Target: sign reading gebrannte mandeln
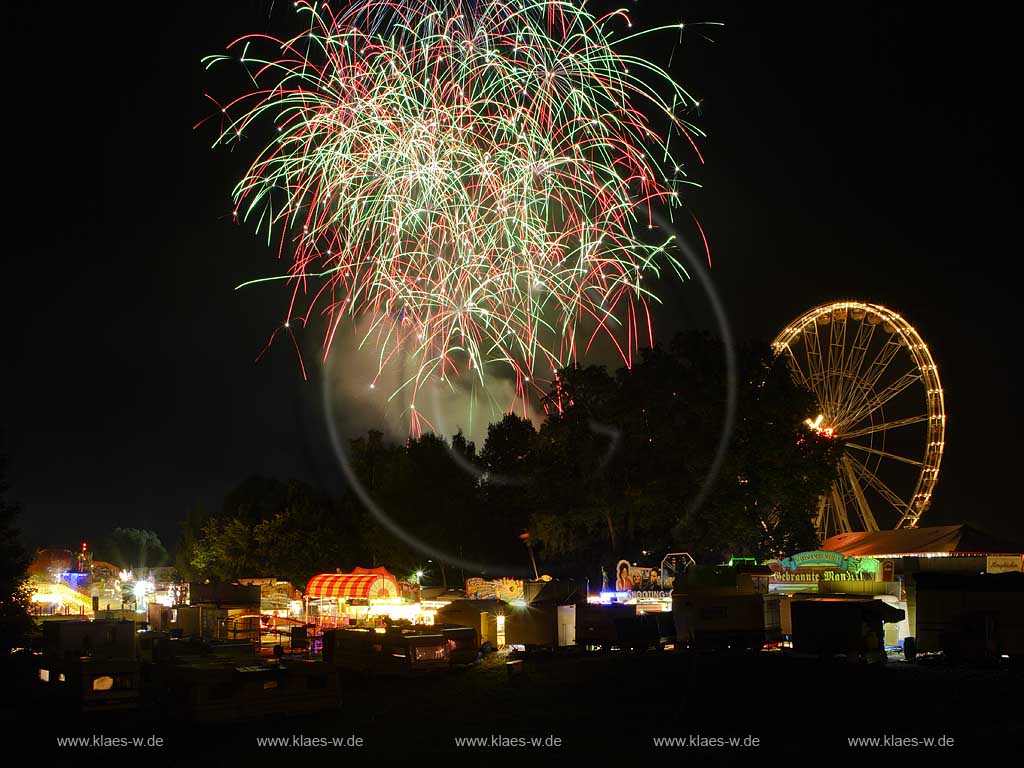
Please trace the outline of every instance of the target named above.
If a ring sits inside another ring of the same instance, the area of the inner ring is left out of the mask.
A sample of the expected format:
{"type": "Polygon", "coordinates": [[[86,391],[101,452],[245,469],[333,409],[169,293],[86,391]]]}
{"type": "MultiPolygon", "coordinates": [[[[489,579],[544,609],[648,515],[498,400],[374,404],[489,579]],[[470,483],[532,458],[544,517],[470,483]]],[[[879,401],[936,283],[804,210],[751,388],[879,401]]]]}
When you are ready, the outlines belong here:
{"type": "Polygon", "coordinates": [[[816,550],[799,553],[787,558],[766,562],[772,572],[772,581],[778,583],[815,583],[821,581],[872,581],[876,579],[880,566],[879,561],[871,557],[858,558],[848,556],[837,552],[816,550]]]}

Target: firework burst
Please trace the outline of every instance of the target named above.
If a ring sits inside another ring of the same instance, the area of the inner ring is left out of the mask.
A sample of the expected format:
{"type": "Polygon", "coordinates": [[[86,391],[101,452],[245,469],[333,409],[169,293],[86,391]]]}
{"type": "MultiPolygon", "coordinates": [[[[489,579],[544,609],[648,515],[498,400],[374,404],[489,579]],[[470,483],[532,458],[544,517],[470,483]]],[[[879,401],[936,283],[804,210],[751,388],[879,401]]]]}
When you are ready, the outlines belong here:
{"type": "Polygon", "coordinates": [[[291,261],[286,274],[261,279],[288,281],[291,294],[284,326],[320,313],[326,319],[323,354],[328,355],[342,319],[361,320],[366,343],[377,349],[379,372],[402,356],[413,363],[399,391],[408,389],[414,429],[419,429],[415,395],[428,380],[472,375],[482,382],[494,365],[512,369],[520,399],[551,371],[579,358],[600,335],[611,339],[628,365],[637,346],[651,341],[649,303],[656,299],[643,280],[667,270],[684,274],[669,236],[657,240],[652,211],[681,205],[682,164],[674,155],[701,133],[684,118],[697,102],[664,71],[646,60],[620,52],[621,44],[635,35],[623,10],[599,18],[570,2],[429,2],[351,2],[334,14],[325,3],[295,3],[309,21],[306,31],[290,40],[248,35],[206,62],[241,61],[255,88],[222,108],[223,129],[217,143],[230,144],[261,132],[273,134],[234,190],[236,216],[278,240],[280,253],[291,261]],[[269,45],[273,55],[256,56],[269,45]]]}

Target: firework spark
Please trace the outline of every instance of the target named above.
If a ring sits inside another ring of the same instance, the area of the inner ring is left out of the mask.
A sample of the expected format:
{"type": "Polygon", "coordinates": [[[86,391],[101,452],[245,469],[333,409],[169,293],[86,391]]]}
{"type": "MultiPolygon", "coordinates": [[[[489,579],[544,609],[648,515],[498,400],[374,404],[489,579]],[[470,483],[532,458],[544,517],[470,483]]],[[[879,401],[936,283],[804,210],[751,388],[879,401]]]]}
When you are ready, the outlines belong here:
{"type": "Polygon", "coordinates": [[[600,18],[569,2],[442,2],[362,0],[333,13],[325,3],[295,3],[309,21],[305,32],[287,41],[254,34],[231,43],[228,56],[209,57],[207,64],[240,59],[255,88],[221,108],[223,129],[216,143],[232,144],[250,135],[272,134],[234,191],[236,216],[279,238],[280,254],[291,259],[287,274],[255,280],[286,280],[292,289],[284,326],[320,314],[326,319],[322,354],[327,355],[343,318],[363,321],[364,341],[378,351],[379,372],[402,355],[413,361],[412,373],[398,390],[408,389],[413,428],[417,429],[416,392],[431,378],[449,382],[468,373],[482,381],[494,365],[512,369],[520,398],[605,335],[629,364],[637,347],[652,340],[649,303],[657,299],[643,280],[667,270],[684,275],[670,236],[655,239],[653,209],[681,206],[680,188],[689,183],[675,154],[702,133],[684,118],[698,103],[659,66],[619,51],[634,34],[624,10],[600,18]],[[271,45],[274,54],[261,58],[254,52],[271,45]]]}

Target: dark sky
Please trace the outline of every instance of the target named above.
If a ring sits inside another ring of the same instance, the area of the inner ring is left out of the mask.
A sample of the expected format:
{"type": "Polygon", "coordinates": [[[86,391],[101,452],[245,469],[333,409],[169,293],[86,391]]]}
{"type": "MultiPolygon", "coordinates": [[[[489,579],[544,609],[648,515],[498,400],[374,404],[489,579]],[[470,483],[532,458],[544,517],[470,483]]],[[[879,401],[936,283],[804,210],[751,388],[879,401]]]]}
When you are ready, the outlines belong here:
{"type": "MultiPolygon", "coordinates": [[[[341,487],[319,413],[320,384],[303,381],[288,343],[253,363],[281,314],[280,292],[264,287],[235,292],[240,281],[275,271],[271,254],[249,227],[232,225],[230,189],[246,157],[209,149],[214,133],[191,127],[210,112],[203,91],[223,93],[224,80],[203,71],[199,60],[244,33],[278,29],[290,3],[78,3],[60,7],[17,1],[8,12],[6,104],[7,239],[1,294],[7,321],[3,352],[2,445],[27,540],[34,545],[71,545],[120,525],[155,528],[170,547],[186,507],[199,501],[215,507],[225,491],[252,473],[301,477],[331,488],[341,487]]],[[[874,4],[660,3],[638,4],[637,25],[651,25],[672,6],[668,21],[722,20],[726,26],[705,29],[714,43],[690,35],[672,70],[700,99],[706,166],[695,174],[705,187],[689,198],[711,241],[714,283],[737,337],[768,339],[802,311],[829,299],[856,298],[893,307],[915,324],[939,363],[949,417],[943,468],[926,524],[974,522],[1005,535],[1021,537],[1015,489],[1017,410],[1010,394],[1010,360],[1015,351],[1011,268],[1018,255],[1013,130],[1016,61],[997,12],[973,5],[968,19],[874,4]]],[[[667,290],[675,305],[657,332],[662,339],[702,314],[693,284],[667,290]]],[[[647,53],[664,64],[671,35],[647,53]]]]}

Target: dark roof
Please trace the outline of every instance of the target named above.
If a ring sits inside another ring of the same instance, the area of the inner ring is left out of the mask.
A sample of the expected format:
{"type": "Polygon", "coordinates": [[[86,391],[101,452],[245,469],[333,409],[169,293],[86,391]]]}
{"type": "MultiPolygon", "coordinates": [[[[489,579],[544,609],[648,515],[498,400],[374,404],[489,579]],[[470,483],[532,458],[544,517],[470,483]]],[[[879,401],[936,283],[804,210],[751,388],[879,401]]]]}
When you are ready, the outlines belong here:
{"type": "Polygon", "coordinates": [[[805,599],[793,600],[791,609],[800,612],[807,610],[832,615],[834,611],[857,611],[878,617],[885,623],[895,623],[905,619],[906,615],[903,609],[896,608],[879,599],[862,599],[858,596],[834,595],[815,595],[805,599]]]}
{"type": "Polygon", "coordinates": [[[1024,547],[1000,539],[967,525],[944,526],[869,532],[854,532],[838,534],[821,543],[821,550],[838,552],[851,556],[914,555],[929,553],[972,554],[1024,554],[1024,547]]]}

